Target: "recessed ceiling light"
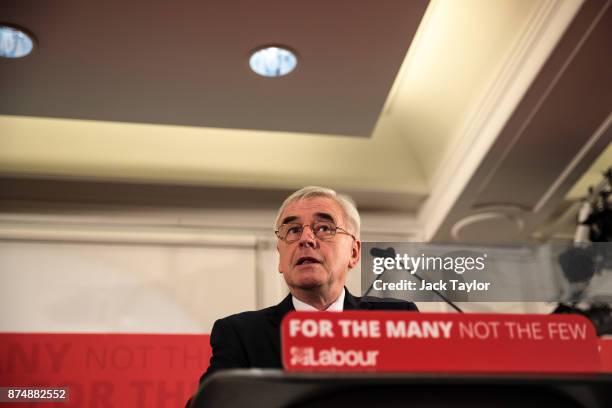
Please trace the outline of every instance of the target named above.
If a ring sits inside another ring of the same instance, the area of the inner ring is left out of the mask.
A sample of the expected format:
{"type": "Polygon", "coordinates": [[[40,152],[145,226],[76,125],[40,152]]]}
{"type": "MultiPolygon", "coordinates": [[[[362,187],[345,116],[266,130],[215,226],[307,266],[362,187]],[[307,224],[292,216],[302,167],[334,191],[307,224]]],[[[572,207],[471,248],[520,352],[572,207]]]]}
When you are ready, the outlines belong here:
{"type": "Polygon", "coordinates": [[[0,25],[0,57],[11,58],[18,58],[23,57],[31,53],[34,44],[32,38],[27,34],[19,29],[3,25],[0,25]]]}
{"type": "Polygon", "coordinates": [[[297,56],[291,51],[282,47],[270,46],[272,47],[261,48],[255,51],[250,57],[249,64],[252,70],[259,75],[269,77],[277,77],[286,75],[295,69],[297,62],[297,56]]]}

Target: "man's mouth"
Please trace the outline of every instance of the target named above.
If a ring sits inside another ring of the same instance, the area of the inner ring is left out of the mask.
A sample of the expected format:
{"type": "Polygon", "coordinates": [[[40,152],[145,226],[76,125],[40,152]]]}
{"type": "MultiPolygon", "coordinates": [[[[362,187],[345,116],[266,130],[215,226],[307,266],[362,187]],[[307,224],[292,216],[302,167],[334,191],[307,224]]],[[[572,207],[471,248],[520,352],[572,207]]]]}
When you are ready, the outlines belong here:
{"type": "Polygon", "coordinates": [[[300,257],[296,263],[297,266],[301,265],[314,264],[320,264],[321,262],[315,258],[311,257],[300,257]]]}

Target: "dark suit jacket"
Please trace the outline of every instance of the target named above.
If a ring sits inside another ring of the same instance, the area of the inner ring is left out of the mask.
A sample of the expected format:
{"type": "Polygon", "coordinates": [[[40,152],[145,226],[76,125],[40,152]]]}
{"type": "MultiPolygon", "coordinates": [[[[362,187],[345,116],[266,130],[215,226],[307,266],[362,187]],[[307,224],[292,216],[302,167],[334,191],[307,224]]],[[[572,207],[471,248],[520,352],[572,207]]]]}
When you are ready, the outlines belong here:
{"type": "MultiPolygon", "coordinates": [[[[239,313],[216,321],[211,332],[210,342],[212,347],[212,354],[209,367],[202,377],[201,382],[212,373],[220,369],[237,368],[281,368],[280,326],[283,318],[288,312],[294,310],[291,295],[288,295],[280,304],[257,311],[239,313]]],[[[419,311],[414,303],[402,301],[373,301],[371,297],[354,297],[346,289],[343,310],[392,310],[419,311]]]]}

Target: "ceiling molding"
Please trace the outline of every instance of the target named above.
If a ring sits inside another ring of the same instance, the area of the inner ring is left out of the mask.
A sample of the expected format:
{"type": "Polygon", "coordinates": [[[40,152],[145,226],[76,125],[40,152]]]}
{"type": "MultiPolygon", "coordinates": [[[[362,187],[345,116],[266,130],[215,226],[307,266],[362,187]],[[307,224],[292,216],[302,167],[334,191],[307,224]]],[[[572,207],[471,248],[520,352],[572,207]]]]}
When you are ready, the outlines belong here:
{"type": "MultiPolygon", "coordinates": [[[[221,245],[231,244],[232,237],[236,237],[238,246],[252,245],[254,238],[274,240],[273,227],[274,211],[205,209],[127,207],[123,206],[96,207],[61,204],[55,207],[45,203],[41,206],[33,206],[29,203],[21,203],[21,211],[12,212],[4,208],[0,210],[0,240],[56,240],[71,241],[141,243],[162,243],[182,245],[196,244],[208,245],[216,239],[221,245]]],[[[361,212],[361,239],[365,241],[422,241],[422,234],[413,217],[399,213],[377,213],[361,212]]]]}
{"type": "Polygon", "coordinates": [[[553,200],[557,201],[565,196],[569,187],[574,184],[577,168],[580,173],[584,167],[586,162],[590,162],[594,154],[601,151],[601,142],[608,143],[612,140],[612,112],[576,155],[551,186],[543,195],[534,207],[532,211],[536,213],[540,212],[553,200]]]}
{"type": "MultiPolygon", "coordinates": [[[[574,61],[576,56],[599,23],[604,14],[609,6],[609,1],[608,6],[604,5],[590,22],[569,54],[564,60],[552,79],[537,97],[537,101],[529,110],[525,119],[521,121],[520,127],[512,136],[506,144],[501,154],[497,155],[495,163],[492,168],[488,170],[488,175],[482,182],[477,194],[482,193],[488,186],[501,166],[513,150],[521,141],[525,142],[521,138],[540,112],[542,107],[559,84],[560,80],[574,61]]],[[[559,179],[551,186],[551,189],[557,189],[559,185],[557,182],[561,179],[565,180],[569,172],[575,170],[576,165],[586,157],[587,152],[591,151],[600,138],[601,134],[605,132],[606,122],[610,121],[604,120],[603,129],[597,130],[589,139],[581,149],[579,153],[563,172],[559,179]]],[[[544,204],[547,193],[532,210],[537,213],[544,204]]]]}
{"type": "Polygon", "coordinates": [[[184,228],[163,228],[159,226],[138,229],[133,226],[128,227],[111,227],[102,224],[96,225],[87,224],[83,225],[60,223],[19,223],[2,221],[0,225],[0,240],[17,241],[43,241],[85,243],[125,244],[134,245],[166,245],[189,246],[256,248],[257,238],[252,235],[221,233],[211,233],[210,231],[184,228]]]}
{"type": "MultiPolygon", "coordinates": [[[[534,238],[540,226],[551,223],[550,217],[560,213],[558,209],[570,189],[612,140],[611,118],[612,94],[612,81],[608,68],[612,62],[609,50],[609,28],[612,23],[612,1],[586,1],[569,26],[510,116],[505,121],[502,128],[488,135],[493,142],[483,156],[477,158],[469,157],[464,160],[473,165],[465,183],[460,185],[460,193],[449,202],[442,200],[449,210],[440,214],[434,231],[428,231],[432,239],[445,240],[459,237],[453,231],[458,223],[482,212],[483,208],[493,205],[512,206],[521,209],[519,216],[524,227],[519,229],[509,227],[503,216],[499,215],[500,225],[496,230],[492,217],[488,218],[489,226],[476,226],[471,230],[470,239],[477,233],[486,241],[528,240],[534,238]]],[[[458,178],[450,178],[450,185],[458,178]]]]}
{"type": "Polygon", "coordinates": [[[456,141],[434,177],[431,193],[419,212],[418,221],[423,227],[425,241],[430,239],[434,236],[500,133],[506,122],[511,116],[553,50],[582,5],[582,1],[545,0],[534,13],[530,22],[526,25],[515,46],[508,56],[507,60],[488,88],[487,94],[468,116],[457,136],[452,139],[456,141]]]}

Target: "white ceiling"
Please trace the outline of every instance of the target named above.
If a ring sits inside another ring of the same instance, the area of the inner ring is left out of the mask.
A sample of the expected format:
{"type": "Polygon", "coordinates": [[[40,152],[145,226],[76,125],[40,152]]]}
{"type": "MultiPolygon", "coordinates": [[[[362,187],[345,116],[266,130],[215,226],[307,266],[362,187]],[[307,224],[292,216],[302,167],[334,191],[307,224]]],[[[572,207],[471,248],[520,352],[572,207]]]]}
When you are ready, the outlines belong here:
{"type": "MultiPolygon", "coordinates": [[[[26,27],[37,36],[39,48],[24,60],[0,61],[0,87],[6,96],[0,106],[0,171],[6,177],[48,178],[197,186],[233,190],[287,191],[308,184],[326,185],[355,194],[360,205],[370,208],[416,212],[428,238],[447,239],[456,223],[479,212],[478,199],[466,198],[471,181],[480,183],[495,167],[485,163],[513,158],[495,171],[518,188],[524,154],[538,136],[522,137],[504,126],[514,113],[517,123],[538,115],[539,109],[525,108],[530,93],[549,95],[540,84],[564,84],[556,80],[564,70],[548,60],[551,55],[571,64],[573,60],[558,50],[588,50],[585,65],[610,56],[592,55],[591,49],[610,49],[605,26],[610,17],[609,1],[590,2],[586,8],[580,0],[432,0],[413,39],[413,34],[426,2],[387,1],[383,2],[316,2],[287,6],[285,2],[204,2],[184,3],[180,10],[163,10],[160,2],[145,7],[134,2],[93,7],[66,0],[42,10],[38,1],[2,2],[2,20],[26,27]],[[300,55],[300,69],[278,81],[257,77],[245,70],[249,50],[267,42],[292,45],[300,55]],[[84,30],[95,45],[139,29],[141,37],[153,31],[167,14],[161,33],[145,45],[127,40],[117,50],[109,47],[79,49],[65,37],[71,30],[84,30]],[[213,67],[205,61],[211,52],[221,52],[213,67]],[[553,66],[546,75],[538,75],[547,62],[553,66]],[[67,90],[57,84],[73,79],[67,90]],[[154,49],[161,43],[164,59],[154,49]],[[576,41],[563,35],[575,31],[576,41]],[[269,24],[277,17],[282,23],[269,24]]],[[[527,219],[528,226],[543,223],[582,174],[611,141],[605,130],[566,176],[544,212],[522,207],[500,215],[527,219]]],[[[591,124],[602,121],[600,114],[574,130],[583,135],[554,161],[556,146],[541,154],[542,169],[528,175],[543,182],[532,186],[543,195],[592,137],[591,124]]],[[[595,104],[609,113],[610,94],[603,83],[595,104]]],[[[510,197],[489,207],[517,207],[510,197]]],[[[571,123],[570,118],[561,117],[560,123],[571,123]]],[[[485,191],[496,196],[499,190],[485,191]]]]}

